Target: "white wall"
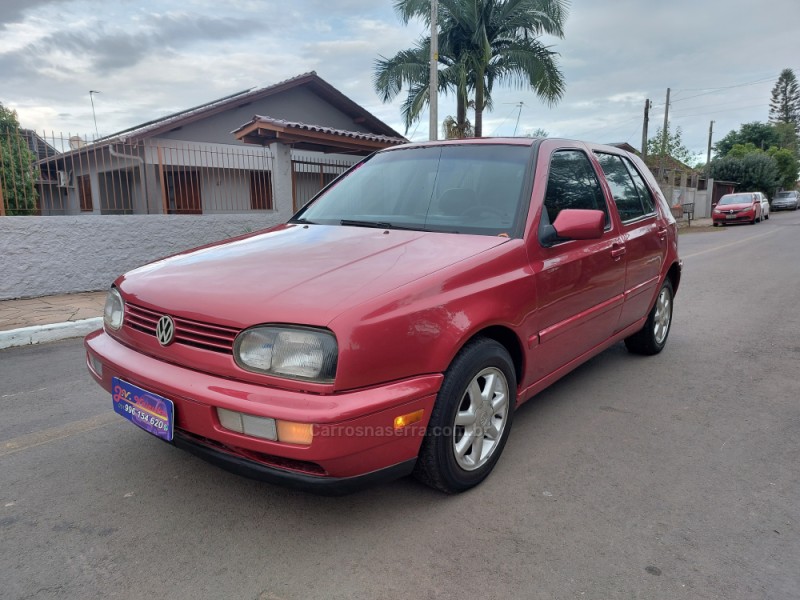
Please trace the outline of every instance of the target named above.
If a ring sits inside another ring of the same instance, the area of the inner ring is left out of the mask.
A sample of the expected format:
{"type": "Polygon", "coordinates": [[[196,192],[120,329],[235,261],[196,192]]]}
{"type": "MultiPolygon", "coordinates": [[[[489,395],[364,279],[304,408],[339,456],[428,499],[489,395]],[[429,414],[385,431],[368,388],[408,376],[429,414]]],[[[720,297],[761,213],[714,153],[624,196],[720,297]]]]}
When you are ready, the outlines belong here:
{"type": "Polygon", "coordinates": [[[0,300],[106,289],[119,274],[158,258],[211,242],[262,229],[287,220],[291,215],[291,208],[284,203],[280,211],[206,215],[84,215],[43,217],[0,217],[0,300]]]}

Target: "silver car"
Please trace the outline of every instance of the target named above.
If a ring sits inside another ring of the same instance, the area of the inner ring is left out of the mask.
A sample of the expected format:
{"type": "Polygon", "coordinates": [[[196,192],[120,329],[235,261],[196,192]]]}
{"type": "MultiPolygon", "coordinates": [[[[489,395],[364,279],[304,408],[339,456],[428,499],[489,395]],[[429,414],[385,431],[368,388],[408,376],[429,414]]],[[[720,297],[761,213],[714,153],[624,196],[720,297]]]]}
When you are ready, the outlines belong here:
{"type": "Polygon", "coordinates": [[[784,192],[779,192],[774,196],[772,204],[772,209],[777,211],[780,210],[798,210],[798,206],[800,203],[800,194],[796,191],[782,191],[784,192]]]}

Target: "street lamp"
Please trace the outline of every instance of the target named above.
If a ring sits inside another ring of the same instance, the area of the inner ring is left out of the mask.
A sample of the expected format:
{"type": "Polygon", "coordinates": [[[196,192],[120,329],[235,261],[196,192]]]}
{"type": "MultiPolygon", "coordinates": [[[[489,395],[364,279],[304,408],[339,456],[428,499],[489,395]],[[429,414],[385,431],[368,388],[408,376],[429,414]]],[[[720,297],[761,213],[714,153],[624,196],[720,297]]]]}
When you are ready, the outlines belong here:
{"type": "Polygon", "coordinates": [[[94,124],[95,126],[96,137],[95,139],[99,138],[99,136],[96,119],[95,109],[93,101],[93,95],[101,93],[101,92],[94,90],[90,90],[89,92],[90,96],[90,100],[92,108],[94,124]]]}

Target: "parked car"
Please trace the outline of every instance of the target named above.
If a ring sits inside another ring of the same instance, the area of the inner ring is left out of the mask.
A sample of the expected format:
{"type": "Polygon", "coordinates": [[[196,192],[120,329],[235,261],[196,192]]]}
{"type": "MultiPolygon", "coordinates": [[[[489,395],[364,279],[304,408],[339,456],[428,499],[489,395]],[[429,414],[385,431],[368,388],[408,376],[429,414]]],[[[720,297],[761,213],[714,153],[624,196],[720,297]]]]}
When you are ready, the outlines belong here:
{"type": "Polygon", "coordinates": [[[743,222],[753,224],[761,220],[761,202],[758,196],[754,193],[750,192],[740,193],[729,194],[722,196],[719,202],[712,211],[712,221],[714,226],[718,226],[743,222]]]}
{"type": "MultiPolygon", "coordinates": [[[[623,339],[630,352],[653,356],[664,348],[671,328],[673,300],[681,279],[677,229],[668,205],[642,160],[618,148],[557,139],[477,139],[403,146],[375,153],[338,178],[285,224],[161,260],[118,277],[108,295],[103,328],[85,340],[89,372],[112,396],[113,410],[149,432],[218,465],[248,476],[331,493],[413,473],[423,482],[448,493],[463,491],[481,482],[495,466],[508,439],[516,407],[582,363],[623,339]]],[[[147,463],[146,452],[138,452],[136,469],[147,463]]]]}
{"type": "Polygon", "coordinates": [[[760,221],[767,220],[769,219],[770,204],[767,197],[764,193],[760,192],[754,192],[760,202],[761,210],[761,216],[760,221]]]}
{"type": "Polygon", "coordinates": [[[776,211],[783,210],[798,210],[798,206],[800,203],[800,194],[796,191],[785,191],[781,192],[778,192],[773,199],[772,205],[772,209],[776,211]]]}

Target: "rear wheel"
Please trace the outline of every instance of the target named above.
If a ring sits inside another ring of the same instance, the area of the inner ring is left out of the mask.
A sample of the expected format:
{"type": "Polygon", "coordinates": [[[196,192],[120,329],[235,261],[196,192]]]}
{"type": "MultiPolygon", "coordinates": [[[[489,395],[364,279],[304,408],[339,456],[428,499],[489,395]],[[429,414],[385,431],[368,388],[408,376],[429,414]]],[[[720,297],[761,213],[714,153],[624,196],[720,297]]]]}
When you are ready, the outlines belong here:
{"type": "Polygon", "coordinates": [[[422,482],[447,493],[455,493],[467,490],[485,479],[497,463],[509,435],[515,406],[517,384],[513,363],[508,352],[500,343],[488,338],[477,338],[466,345],[455,358],[445,373],[444,381],[438,395],[416,465],[414,475],[422,482]]]}
{"type": "Polygon", "coordinates": [[[673,303],[673,287],[670,280],[666,279],[661,288],[654,304],[642,329],[625,339],[625,345],[631,353],[646,355],[655,355],[664,349],[671,327],[673,303]]]}

